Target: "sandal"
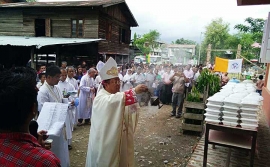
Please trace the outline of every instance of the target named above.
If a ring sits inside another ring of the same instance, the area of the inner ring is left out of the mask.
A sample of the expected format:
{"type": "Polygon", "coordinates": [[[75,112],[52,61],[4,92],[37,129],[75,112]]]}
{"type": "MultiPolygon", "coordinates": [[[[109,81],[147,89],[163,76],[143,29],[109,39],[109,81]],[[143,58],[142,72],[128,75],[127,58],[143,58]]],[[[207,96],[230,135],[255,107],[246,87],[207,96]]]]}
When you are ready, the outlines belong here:
{"type": "Polygon", "coordinates": [[[72,146],[70,145],[68,145],[68,150],[71,150],[72,148],[72,146]]]}
{"type": "Polygon", "coordinates": [[[78,126],[82,126],[84,124],[79,122],[77,125],[78,126]]]}

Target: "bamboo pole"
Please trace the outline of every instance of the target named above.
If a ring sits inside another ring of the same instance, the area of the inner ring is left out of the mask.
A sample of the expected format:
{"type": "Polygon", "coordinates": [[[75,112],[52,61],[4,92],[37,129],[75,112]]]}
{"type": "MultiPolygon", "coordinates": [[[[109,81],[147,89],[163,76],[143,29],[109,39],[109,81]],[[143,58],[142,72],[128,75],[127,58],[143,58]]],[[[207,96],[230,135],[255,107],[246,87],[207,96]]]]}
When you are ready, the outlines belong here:
{"type": "Polygon", "coordinates": [[[239,55],[239,56],[247,61],[257,67],[263,71],[265,70],[255,64],[253,63],[249,60],[241,55],[239,55]]]}

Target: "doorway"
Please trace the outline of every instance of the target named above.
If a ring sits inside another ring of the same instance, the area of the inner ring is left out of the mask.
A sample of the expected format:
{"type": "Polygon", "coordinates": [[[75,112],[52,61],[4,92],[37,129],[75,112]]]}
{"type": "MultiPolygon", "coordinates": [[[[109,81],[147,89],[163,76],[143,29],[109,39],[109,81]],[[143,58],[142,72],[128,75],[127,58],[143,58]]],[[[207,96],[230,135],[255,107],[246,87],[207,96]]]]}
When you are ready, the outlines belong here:
{"type": "Polygon", "coordinates": [[[45,19],[35,19],[35,36],[38,37],[46,36],[45,25],[45,19]]]}

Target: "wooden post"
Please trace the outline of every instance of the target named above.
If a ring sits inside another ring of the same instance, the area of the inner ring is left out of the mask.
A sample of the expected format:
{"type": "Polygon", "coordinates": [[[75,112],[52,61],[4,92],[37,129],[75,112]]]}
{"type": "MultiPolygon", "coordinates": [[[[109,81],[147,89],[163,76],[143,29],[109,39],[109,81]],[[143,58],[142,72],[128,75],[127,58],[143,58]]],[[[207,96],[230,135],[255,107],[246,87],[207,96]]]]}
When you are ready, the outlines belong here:
{"type": "Polygon", "coordinates": [[[238,45],[236,57],[236,59],[240,58],[241,52],[241,45],[239,43],[238,45]]]}
{"type": "Polygon", "coordinates": [[[211,57],[211,44],[209,44],[207,50],[207,60],[205,60],[209,63],[210,63],[211,57]]]}
{"type": "Polygon", "coordinates": [[[31,56],[31,68],[35,68],[33,69],[37,70],[35,65],[34,64],[34,56],[35,48],[34,45],[31,49],[31,54],[30,52],[31,56]]]}
{"type": "Polygon", "coordinates": [[[51,37],[51,21],[48,17],[46,20],[45,18],[45,36],[47,37],[51,37]]]}

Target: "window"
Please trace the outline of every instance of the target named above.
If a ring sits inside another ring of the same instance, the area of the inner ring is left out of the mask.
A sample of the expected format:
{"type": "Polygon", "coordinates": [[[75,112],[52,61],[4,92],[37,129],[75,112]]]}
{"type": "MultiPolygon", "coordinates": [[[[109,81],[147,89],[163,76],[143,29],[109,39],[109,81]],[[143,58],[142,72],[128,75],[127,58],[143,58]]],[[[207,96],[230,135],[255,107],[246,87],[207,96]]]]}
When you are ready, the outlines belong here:
{"type": "Polygon", "coordinates": [[[126,43],[126,30],[122,28],[119,28],[119,43],[126,43]]]}
{"type": "Polygon", "coordinates": [[[71,22],[71,37],[82,37],[84,36],[83,32],[84,22],[82,19],[72,19],[71,22]]]}

